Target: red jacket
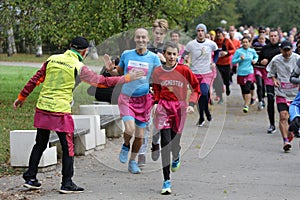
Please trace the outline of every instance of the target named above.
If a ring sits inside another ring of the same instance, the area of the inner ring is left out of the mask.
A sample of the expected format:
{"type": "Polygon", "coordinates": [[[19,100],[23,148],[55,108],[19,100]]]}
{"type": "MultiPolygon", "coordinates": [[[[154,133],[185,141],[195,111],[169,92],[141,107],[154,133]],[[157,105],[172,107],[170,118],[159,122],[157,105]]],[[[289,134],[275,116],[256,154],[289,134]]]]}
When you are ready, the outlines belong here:
{"type": "Polygon", "coordinates": [[[228,53],[227,55],[223,57],[219,57],[217,63],[215,64],[220,65],[230,65],[231,63],[231,61],[230,56],[234,54],[235,50],[236,50],[234,45],[232,41],[228,38],[224,38],[224,37],[220,39],[215,39],[215,41],[218,46],[218,48],[223,50],[223,52],[225,47],[228,53]],[[225,43],[224,41],[225,39],[225,43]]]}

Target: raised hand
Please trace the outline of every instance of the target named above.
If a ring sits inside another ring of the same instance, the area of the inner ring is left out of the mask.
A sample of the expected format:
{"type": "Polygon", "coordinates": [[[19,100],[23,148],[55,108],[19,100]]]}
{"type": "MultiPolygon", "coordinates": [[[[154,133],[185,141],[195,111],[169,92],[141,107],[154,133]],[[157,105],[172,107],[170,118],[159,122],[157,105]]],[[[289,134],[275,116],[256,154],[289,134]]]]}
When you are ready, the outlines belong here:
{"type": "Polygon", "coordinates": [[[104,54],[103,58],[105,65],[105,67],[107,71],[111,71],[116,67],[114,62],[112,62],[109,55],[108,54],[104,54]]]}

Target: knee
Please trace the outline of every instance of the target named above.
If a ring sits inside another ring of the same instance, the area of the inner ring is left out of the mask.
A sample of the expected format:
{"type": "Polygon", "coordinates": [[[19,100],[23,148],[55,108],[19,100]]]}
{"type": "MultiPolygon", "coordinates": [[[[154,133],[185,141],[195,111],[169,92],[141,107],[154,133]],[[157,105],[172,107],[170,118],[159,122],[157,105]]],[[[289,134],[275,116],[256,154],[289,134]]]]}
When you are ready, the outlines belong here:
{"type": "Polygon", "coordinates": [[[209,87],[211,87],[207,84],[200,84],[201,95],[202,94],[204,96],[208,96],[209,92],[209,87]]]}
{"type": "Polygon", "coordinates": [[[135,128],[129,127],[125,128],[125,131],[124,132],[129,135],[132,136],[133,136],[135,132],[135,128]]]}
{"type": "Polygon", "coordinates": [[[283,111],[281,112],[280,113],[280,121],[283,122],[288,121],[289,115],[287,111],[283,111]]]}
{"type": "Polygon", "coordinates": [[[268,93],[267,96],[268,102],[272,103],[273,102],[275,101],[275,96],[272,94],[268,93]]]}

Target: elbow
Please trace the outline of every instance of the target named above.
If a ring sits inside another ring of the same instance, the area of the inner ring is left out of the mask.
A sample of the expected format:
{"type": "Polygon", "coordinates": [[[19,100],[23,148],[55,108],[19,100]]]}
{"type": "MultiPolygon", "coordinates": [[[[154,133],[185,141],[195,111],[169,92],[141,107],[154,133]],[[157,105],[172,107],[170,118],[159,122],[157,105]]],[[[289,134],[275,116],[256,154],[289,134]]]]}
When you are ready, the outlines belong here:
{"type": "Polygon", "coordinates": [[[289,81],[291,82],[289,83],[297,84],[297,79],[294,77],[290,77],[289,81]]]}

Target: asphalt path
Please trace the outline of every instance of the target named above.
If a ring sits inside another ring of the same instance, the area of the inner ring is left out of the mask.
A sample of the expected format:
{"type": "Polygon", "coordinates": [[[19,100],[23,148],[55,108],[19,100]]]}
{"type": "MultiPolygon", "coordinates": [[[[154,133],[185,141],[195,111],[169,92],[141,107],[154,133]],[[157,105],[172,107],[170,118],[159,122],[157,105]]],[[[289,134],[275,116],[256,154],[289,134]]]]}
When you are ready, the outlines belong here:
{"type": "Polygon", "coordinates": [[[160,160],[155,162],[151,160],[150,149],[147,153],[146,165],[142,169],[142,174],[132,174],[128,172],[127,165],[119,162],[118,157],[123,138],[108,139],[104,148],[93,152],[87,156],[75,156],[75,169],[74,182],[85,188],[85,192],[80,194],[64,195],[58,193],[61,180],[61,164],[57,165],[55,170],[37,174],[38,178],[42,183],[42,189],[38,191],[29,191],[22,187],[23,180],[20,175],[0,178],[2,186],[0,190],[0,197],[15,199],[50,199],[69,200],[78,199],[83,200],[118,199],[171,199],[220,200],[224,199],[237,200],[296,200],[300,198],[300,175],[299,171],[300,161],[299,141],[295,138],[292,144],[292,150],[288,153],[284,153],[282,149],[282,141],[278,127],[278,114],[276,109],[276,116],[277,132],[273,134],[267,134],[268,122],[266,110],[257,111],[257,105],[250,107],[249,114],[242,113],[242,99],[239,87],[234,80],[231,96],[225,98],[225,103],[221,105],[216,104],[212,107],[213,121],[199,128],[195,125],[198,118],[198,114],[189,115],[186,123],[181,142],[181,168],[175,173],[171,173],[172,195],[164,196],[160,194],[163,180],[160,160]]]}

